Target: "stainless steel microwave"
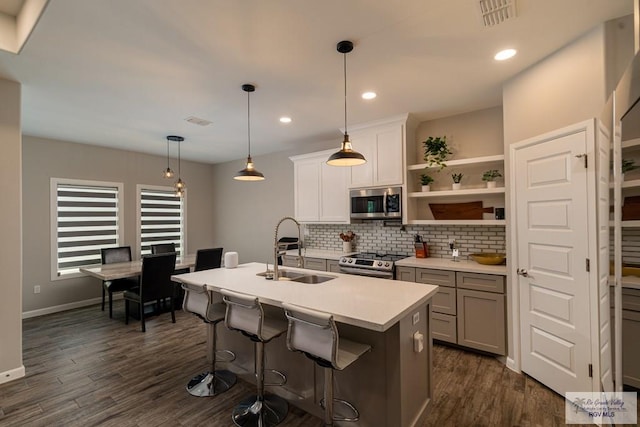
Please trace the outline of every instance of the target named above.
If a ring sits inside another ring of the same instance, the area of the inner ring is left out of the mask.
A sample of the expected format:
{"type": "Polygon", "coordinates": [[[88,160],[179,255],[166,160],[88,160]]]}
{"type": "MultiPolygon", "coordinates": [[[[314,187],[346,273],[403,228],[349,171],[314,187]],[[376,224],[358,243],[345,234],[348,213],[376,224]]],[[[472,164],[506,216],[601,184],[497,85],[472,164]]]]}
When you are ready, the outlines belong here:
{"type": "Polygon", "coordinates": [[[352,189],[350,192],[350,218],[358,220],[402,220],[402,212],[401,187],[388,187],[386,188],[352,189]]]}

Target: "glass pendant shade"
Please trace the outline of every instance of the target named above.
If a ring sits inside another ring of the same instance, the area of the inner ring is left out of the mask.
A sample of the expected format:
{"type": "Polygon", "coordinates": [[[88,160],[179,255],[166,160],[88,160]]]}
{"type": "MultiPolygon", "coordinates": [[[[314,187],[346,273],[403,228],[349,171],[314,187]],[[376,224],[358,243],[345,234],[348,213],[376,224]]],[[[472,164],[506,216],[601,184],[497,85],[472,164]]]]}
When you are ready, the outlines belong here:
{"type": "Polygon", "coordinates": [[[342,143],[341,149],[330,156],[326,163],[332,166],[355,166],[360,165],[366,163],[366,160],[362,154],[357,152],[353,150],[348,134],[345,133],[343,142],[342,143]]]}
{"type": "Polygon", "coordinates": [[[328,165],[344,167],[361,165],[367,162],[366,161],[365,157],[360,153],[353,150],[347,131],[347,87],[346,54],[353,50],[353,42],[344,40],[338,43],[337,47],[337,51],[343,54],[344,74],[344,117],[345,127],[344,138],[340,150],[332,154],[326,162],[328,165]]]}
{"type": "Polygon", "coordinates": [[[174,177],[174,173],[172,169],[170,167],[170,161],[169,148],[171,137],[167,137],[167,166],[166,170],[163,171],[163,176],[165,179],[169,179],[174,177]]]}
{"type": "Polygon", "coordinates": [[[251,145],[250,130],[250,93],[255,91],[255,86],[250,84],[246,84],[241,87],[247,94],[247,120],[248,142],[248,154],[245,168],[236,173],[233,180],[244,181],[260,181],[265,179],[263,174],[255,169],[250,150],[251,145]]]}
{"type": "MultiPolygon", "coordinates": [[[[168,136],[167,139],[178,143],[178,180],[174,183],[175,195],[178,197],[183,197],[186,186],[185,182],[181,178],[181,142],[184,141],[184,138],[179,136],[168,136]]],[[[172,171],[167,167],[168,171],[172,173],[171,176],[174,176],[172,171]]]]}

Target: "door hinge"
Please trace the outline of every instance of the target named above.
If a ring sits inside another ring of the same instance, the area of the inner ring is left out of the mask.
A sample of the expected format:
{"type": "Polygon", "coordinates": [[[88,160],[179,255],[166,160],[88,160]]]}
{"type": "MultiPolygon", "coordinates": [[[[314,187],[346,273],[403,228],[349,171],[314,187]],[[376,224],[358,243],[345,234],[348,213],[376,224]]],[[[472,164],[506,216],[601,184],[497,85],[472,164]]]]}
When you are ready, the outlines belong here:
{"type": "Polygon", "coordinates": [[[586,262],[586,271],[589,272],[590,272],[590,261],[587,257],[586,262]]]}
{"type": "Polygon", "coordinates": [[[591,364],[589,364],[588,369],[589,373],[589,377],[592,378],[593,376],[593,365],[591,364]]]}

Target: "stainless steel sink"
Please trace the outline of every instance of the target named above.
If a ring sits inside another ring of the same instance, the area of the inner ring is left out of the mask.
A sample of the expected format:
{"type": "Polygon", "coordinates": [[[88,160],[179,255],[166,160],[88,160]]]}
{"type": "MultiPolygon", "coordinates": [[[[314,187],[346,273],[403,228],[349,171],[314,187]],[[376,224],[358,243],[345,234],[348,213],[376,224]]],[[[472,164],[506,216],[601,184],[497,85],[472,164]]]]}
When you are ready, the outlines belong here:
{"type": "MultiPolygon", "coordinates": [[[[320,275],[316,274],[308,274],[286,270],[278,270],[278,276],[279,280],[285,280],[294,281],[299,283],[312,284],[319,284],[331,280],[335,278],[334,276],[320,275]]],[[[273,271],[265,271],[263,272],[257,273],[257,276],[264,277],[268,279],[273,279],[273,271]]]]}
{"type": "Polygon", "coordinates": [[[291,279],[293,281],[301,283],[310,284],[319,284],[333,279],[336,277],[321,275],[312,274],[310,275],[304,275],[300,277],[291,279]]]}

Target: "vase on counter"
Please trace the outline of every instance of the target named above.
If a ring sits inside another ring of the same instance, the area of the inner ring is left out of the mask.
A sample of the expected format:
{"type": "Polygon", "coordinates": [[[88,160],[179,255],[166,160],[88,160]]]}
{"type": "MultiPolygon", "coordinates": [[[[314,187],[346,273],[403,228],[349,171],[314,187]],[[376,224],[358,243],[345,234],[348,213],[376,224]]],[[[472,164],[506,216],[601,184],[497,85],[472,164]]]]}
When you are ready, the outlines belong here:
{"type": "Polygon", "coordinates": [[[352,252],[352,242],[350,241],[343,241],[343,252],[347,253],[352,252]]]}
{"type": "Polygon", "coordinates": [[[430,185],[422,185],[421,188],[422,192],[429,192],[430,190],[430,185]]]}
{"type": "Polygon", "coordinates": [[[461,184],[459,183],[453,183],[452,186],[452,190],[460,190],[461,188],[461,184]]]}

